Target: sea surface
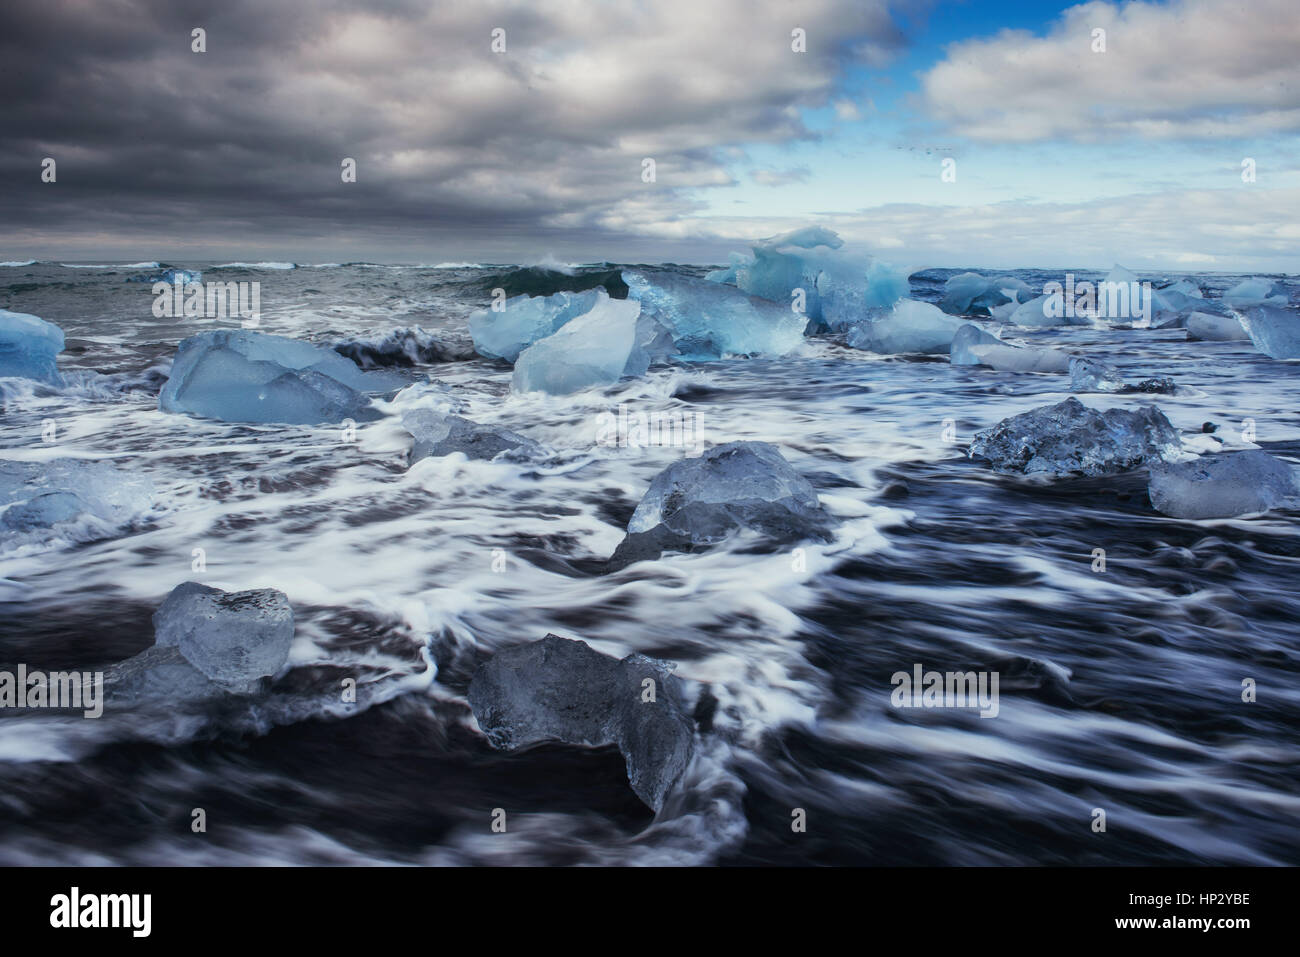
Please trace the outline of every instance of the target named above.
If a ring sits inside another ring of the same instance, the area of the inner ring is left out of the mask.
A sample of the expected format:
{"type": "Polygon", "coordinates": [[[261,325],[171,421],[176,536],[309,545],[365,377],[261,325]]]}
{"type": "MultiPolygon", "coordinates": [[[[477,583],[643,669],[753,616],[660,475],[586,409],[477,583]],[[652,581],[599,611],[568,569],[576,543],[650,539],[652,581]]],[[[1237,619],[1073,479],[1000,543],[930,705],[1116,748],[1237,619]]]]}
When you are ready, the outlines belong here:
{"type": "MultiPolygon", "coordinates": [[[[65,330],[64,389],[0,379],[0,458],[39,462],[57,456],[102,459],[154,483],[154,507],[107,539],[80,528],[45,544],[0,545],[0,668],[98,670],[152,645],[151,615],[174,586],[191,579],[226,589],[279,588],[296,613],[296,643],[269,701],[207,714],[108,712],[97,721],[43,713],[0,716],[0,864],[1300,864],[1300,513],[1195,523],[1161,516],[1149,506],[1144,473],[1046,483],[998,475],[965,455],[975,431],[1069,395],[1069,378],[953,366],[944,359],[883,357],[847,348],[841,336],[810,337],[794,356],[654,366],[644,378],[561,397],[511,394],[509,366],[485,359],[396,366],[410,387],[376,404],[383,417],[356,428],[230,424],[159,412],[156,397],[181,339],[229,320],[154,318],[145,262],[0,265],[0,308],[38,315],[65,330]],[[465,703],[473,670],[495,650],[540,639],[550,631],[619,657],[635,652],[674,661],[691,701],[701,700],[696,760],[658,817],[633,795],[618,751],[549,745],[510,755],[489,748],[465,703]],[[599,445],[600,424],[619,411],[689,415],[708,442],[769,441],[817,488],[838,529],[834,541],[774,550],[743,536],[709,551],[603,570],[653,476],[692,449],[599,445]],[[401,409],[427,401],[520,432],[555,450],[541,465],[429,458],[408,469],[401,409]],[[893,707],[892,674],[925,670],[999,673],[999,712],[893,707]],[[339,703],[337,675],[362,675],[359,704],[339,703]],[[491,829],[496,808],[507,812],[506,833],[491,829]],[[1255,682],[1257,700],[1242,701],[1243,679],[1255,682]]],[[[179,264],[212,281],[260,281],[263,331],[330,345],[413,327],[464,344],[468,314],[489,304],[491,288],[542,294],[616,266],[179,264]]],[[[1177,394],[1081,396],[1096,408],[1155,402],[1196,449],[1258,446],[1300,462],[1300,363],[1269,360],[1247,343],[1188,342],[1184,330],[1072,328],[1006,332],[1009,342],[1060,347],[1113,364],[1130,380],[1170,375],[1177,394]]],[[[952,269],[915,275],[911,295],[934,303],[952,269]]],[[[1142,279],[1193,278],[1214,297],[1245,276],[1171,273],[1142,279]]],[[[1066,271],[1012,270],[1036,289],[1066,271]]],[[[656,266],[698,277],[707,267],[656,266]]]]}

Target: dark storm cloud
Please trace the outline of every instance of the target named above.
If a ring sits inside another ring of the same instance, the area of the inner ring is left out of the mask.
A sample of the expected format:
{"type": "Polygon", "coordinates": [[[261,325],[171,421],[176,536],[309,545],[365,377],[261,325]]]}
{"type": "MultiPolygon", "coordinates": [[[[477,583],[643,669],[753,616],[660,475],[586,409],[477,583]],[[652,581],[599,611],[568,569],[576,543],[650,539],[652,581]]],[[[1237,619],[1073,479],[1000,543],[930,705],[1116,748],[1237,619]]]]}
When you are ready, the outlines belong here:
{"type": "Polygon", "coordinates": [[[570,3],[250,2],[203,3],[168,0],[8,0],[0,13],[0,213],[7,225],[6,251],[23,256],[29,246],[138,249],[143,241],[189,249],[262,247],[400,250],[408,245],[452,251],[464,244],[529,247],[538,236],[598,248],[613,237],[677,237],[679,217],[694,210],[693,189],[733,184],[723,149],[810,137],[798,109],[827,102],[838,73],[850,62],[879,62],[899,47],[901,38],[883,4],[858,0],[570,3]],[[58,183],[40,183],[40,162],[46,155],[58,161],[58,183]],[[357,183],[341,183],[342,158],[357,160],[357,183]],[[206,29],[207,53],[191,53],[191,29],[206,29]],[[792,53],[789,33],[806,29],[808,53],[792,53]],[[491,52],[491,30],[506,29],[506,54],[491,52]],[[642,182],[642,158],[655,158],[657,182],[642,182]]]}

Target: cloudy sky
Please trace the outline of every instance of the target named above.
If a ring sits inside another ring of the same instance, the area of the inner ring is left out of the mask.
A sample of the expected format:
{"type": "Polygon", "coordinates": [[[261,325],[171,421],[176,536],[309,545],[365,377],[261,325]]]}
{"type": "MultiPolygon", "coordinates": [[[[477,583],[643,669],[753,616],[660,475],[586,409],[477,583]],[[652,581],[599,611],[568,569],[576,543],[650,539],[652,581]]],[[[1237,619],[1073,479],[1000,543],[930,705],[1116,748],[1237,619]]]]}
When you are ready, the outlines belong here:
{"type": "Polygon", "coordinates": [[[901,265],[1146,268],[1300,272],[1300,16],[1293,0],[1056,3],[920,0],[474,0],[5,0],[0,7],[0,259],[238,259],[533,262],[540,259],[714,262],[754,238],[817,222],[901,265]],[[343,158],[356,160],[356,182],[342,182],[343,158]],[[206,53],[192,51],[195,27],[206,32],[206,53]],[[41,181],[45,158],[55,159],[55,182],[41,181]],[[1242,181],[1245,160],[1253,160],[1254,182],[1242,181]]]}

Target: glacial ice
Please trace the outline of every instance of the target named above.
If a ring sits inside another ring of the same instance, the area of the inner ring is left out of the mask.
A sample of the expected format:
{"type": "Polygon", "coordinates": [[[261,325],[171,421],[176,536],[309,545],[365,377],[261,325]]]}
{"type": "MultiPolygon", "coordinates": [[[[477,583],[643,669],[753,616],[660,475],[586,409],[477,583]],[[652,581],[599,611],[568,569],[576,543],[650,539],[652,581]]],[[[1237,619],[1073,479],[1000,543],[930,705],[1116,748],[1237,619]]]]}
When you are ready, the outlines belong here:
{"type": "Polygon", "coordinates": [[[1071,392],[1115,393],[1124,390],[1124,380],[1114,368],[1094,360],[1081,357],[1071,357],[1069,364],[1071,383],[1071,392]]]}
{"type": "Polygon", "coordinates": [[[41,462],[0,461],[0,528],[7,536],[44,531],[59,523],[82,517],[89,519],[93,526],[75,537],[84,538],[87,530],[93,535],[106,533],[136,518],[151,507],[154,493],[152,484],[147,478],[120,470],[108,462],[67,458],[60,458],[41,462]]]}
{"type": "Polygon", "coordinates": [[[859,323],[851,332],[847,341],[851,347],[883,354],[949,354],[955,334],[966,322],[947,315],[934,305],[910,299],[898,302],[890,314],[880,319],[859,323]]]}
{"type": "Polygon", "coordinates": [[[274,676],[286,663],[294,634],[294,616],[287,597],[279,590],[267,589],[227,592],[195,582],[186,582],[174,588],[154,615],[155,647],[176,647],[187,661],[220,687],[234,693],[247,693],[264,678],[274,676]]]}
{"type": "Polygon", "coordinates": [[[1257,350],[1275,359],[1291,359],[1300,358],[1300,313],[1270,305],[1260,305],[1246,309],[1242,315],[1242,323],[1257,350]]]}
{"type": "Polygon", "coordinates": [[[1222,341],[1232,341],[1249,340],[1250,336],[1246,331],[1238,317],[1234,315],[1226,316],[1213,315],[1195,310],[1187,318],[1186,327],[1189,340],[1222,341]]]}
{"type": "Polygon", "coordinates": [[[58,386],[63,383],[57,368],[56,355],[64,349],[64,334],[59,327],[36,316],[0,309],[0,377],[9,376],[27,378],[58,386]]]}
{"type": "Polygon", "coordinates": [[[733,252],[729,254],[729,264],[726,268],[710,271],[704,278],[709,281],[735,285],[738,268],[752,264],[753,256],[748,254],[733,252]]]}
{"type": "Polygon", "coordinates": [[[945,294],[939,304],[941,311],[954,315],[975,315],[992,314],[992,309],[1014,302],[1025,302],[1032,298],[1032,292],[1025,281],[1011,277],[985,277],[977,273],[969,272],[950,277],[945,284],[945,294]]]}
{"type": "Polygon", "coordinates": [[[332,350],[301,341],[244,330],[223,329],[204,332],[181,341],[169,378],[158,397],[160,410],[236,422],[303,424],[370,420],[378,417],[363,393],[375,393],[398,389],[404,382],[392,373],[363,372],[357,365],[332,350]]]}
{"type": "Polygon", "coordinates": [[[415,437],[408,458],[408,465],[427,457],[438,457],[459,452],[471,459],[491,460],[504,453],[510,453],[511,458],[523,458],[540,455],[541,447],[534,441],[504,428],[476,423],[457,415],[438,412],[427,408],[419,408],[406,411],[402,417],[402,426],[415,437]]]}
{"type": "Polygon", "coordinates": [[[507,300],[502,311],[497,312],[489,308],[481,309],[468,317],[469,330],[477,352],[489,358],[500,358],[513,363],[523,351],[534,343],[555,333],[571,319],[589,312],[599,303],[609,298],[605,290],[600,287],[579,292],[562,291],[546,296],[520,295],[507,300]]]}
{"type": "Polygon", "coordinates": [[[1227,291],[1221,297],[1224,302],[1235,309],[1245,309],[1255,306],[1266,305],[1280,307],[1287,305],[1289,297],[1287,289],[1279,283],[1265,278],[1255,277],[1243,281],[1227,291]]]}
{"type": "Polygon", "coordinates": [[[979,357],[984,347],[1005,345],[996,337],[986,332],[975,323],[966,322],[957,331],[953,338],[950,348],[950,363],[956,365],[978,365],[981,361],[979,357]]]}
{"type": "Polygon", "coordinates": [[[1175,518],[1196,519],[1224,518],[1264,512],[1283,504],[1297,492],[1294,472],[1288,464],[1262,451],[1249,450],[1237,452],[1206,455],[1189,462],[1152,465],[1150,472],[1149,494],[1154,509],[1175,518]]]}
{"type": "Polygon", "coordinates": [[[628,523],[628,534],[610,562],[616,567],[659,555],[665,548],[682,550],[715,544],[739,528],[754,530],[773,542],[788,542],[806,539],[827,540],[830,520],[820,505],[815,488],[789,465],[776,447],[767,442],[740,441],[716,447],[697,457],[683,458],[656,475],[628,523]]]}
{"type": "Polygon", "coordinates": [[[640,306],[639,301],[610,299],[601,289],[597,303],[590,311],[568,321],[556,332],[529,345],[516,359],[511,387],[517,392],[541,391],[553,394],[567,394],[591,387],[615,383],[624,376],[641,376],[649,366],[649,355],[638,342],[640,306]]]}
{"type": "Polygon", "coordinates": [[[969,449],[969,457],[987,459],[994,470],[1009,473],[1042,474],[1057,477],[1073,474],[1094,476],[1114,473],[1157,462],[1181,448],[1178,432],[1159,409],[1151,405],[1134,410],[1112,409],[1103,412],[1089,408],[1071,396],[1062,402],[1006,418],[991,429],[978,432],[969,449]]]}
{"type": "Polygon", "coordinates": [[[1018,347],[1004,343],[984,331],[974,323],[966,323],[954,334],[950,350],[950,362],[956,365],[980,365],[1007,372],[1065,373],[1069,371],[1070,355],[1053,349],[1018,347]]]}
{"type": "Polygon", "coordinates": [[[560,741],[589,748],[615,744],[623,755],[631,788],[643,802],[657,813],[689,764],[694,749],[694,722],[683,703],[680,684],[668,663],[635,654],[619,660],[592,650],[585,642],[549,634],[541,640],[498,651],[473,674],[467,697],[478,725],[494,749],[513,750],[546,741],[560,741]],[[653,682],[654,696],[646,695],[647,679],[653,682]]]}
{"type": "Polygon", "coordinates": [[[629,288],[629,298],[640,302],[642,319],[654,321],[669,332],[678,352],[686,358],[714,358],[733,355],[783,356],[802,344],[807,317],[794,312],[790,306],[749,295],[731,286],[677,275],[624,270],[623,277],[629,288]]]}
{"type": "Polygon", "coordinates": [[[734,273],[737,286],[746,293],[786,305],[791,304],[793,290],[802,289],[805,297],[805,312],[811,323],[839,330],[867,318],[871,311],[889,308],[907,293],[910,287],[907,272],[866,255],[842,250],[843,242],[832,230],[809,226],[753,244],[753,261],[736,263],[734,273]]]}

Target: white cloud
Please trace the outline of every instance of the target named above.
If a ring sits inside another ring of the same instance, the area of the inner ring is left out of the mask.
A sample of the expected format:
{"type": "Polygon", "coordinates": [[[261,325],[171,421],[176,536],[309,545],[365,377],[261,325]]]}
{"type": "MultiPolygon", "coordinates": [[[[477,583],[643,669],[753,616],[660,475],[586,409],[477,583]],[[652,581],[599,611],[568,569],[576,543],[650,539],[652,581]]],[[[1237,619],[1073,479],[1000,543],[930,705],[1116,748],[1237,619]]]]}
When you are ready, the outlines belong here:
{"type": "Polygon", "coordinates": [[[1170,4],[1093,2],[1066,9],[1045,38],[1022,31],[1004,31],[992,38],[962,41],[948,46],[945,59],[922,76],[921,102],[927,113],[954,132],[977,139],[1006,142],[1061,138],[1088,142],[1126,135],[1150,139],[1250,137],[1300,131],[1300,23],[1295,0],[1254,0],[1247,4],[1222,0],[1174,0],[1170,4]],[[1106,52],[1093,52],[1093,29],[1105,29],[1106,52]]]}

